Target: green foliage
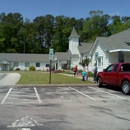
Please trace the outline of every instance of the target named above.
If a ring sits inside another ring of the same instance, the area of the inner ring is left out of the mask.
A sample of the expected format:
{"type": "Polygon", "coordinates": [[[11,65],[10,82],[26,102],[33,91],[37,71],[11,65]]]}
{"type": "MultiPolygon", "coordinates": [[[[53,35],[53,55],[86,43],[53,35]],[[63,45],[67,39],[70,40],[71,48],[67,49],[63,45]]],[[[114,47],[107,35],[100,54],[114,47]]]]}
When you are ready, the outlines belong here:
{"type": "Polygon", "coordinates": [[[63,73],[66,74],[72,74],[72,71],[70,70],[64,70],[63,73]]]}
{"type": "Polygon", "coordinates": [[[90,71],[89,70],[88,75],[89,77],[93,77],[95,75],[90,71]]]}
{"type": "MultiPolygon", "coordinates": [[[[38,71],[19,71],[19,72],[21,76],[20,81],[19,79],[18,84],[49,84],[49,73],[42,73],[38,71]]],[[[76,78],[73,76],[66,76],[61,74],[55,73],[54,73],[50,76],[52,76],[51,80],[51,84],[91,84],[89,83],[93,84],[93,82],[89,81],[89,80],[85,82],[81,82],[81,79],[77,78],[76,78]]]]}
{"type": "Polygon", "coordinates": [[[78,73],[81,74],[81,72],[84,70],[78,70],[78,73]]]}
{"type": "Polygon", "coordinates": [[[85,64],[89,64],[90,60],[90,59],[86,57],[84,60],[83,58],[81,62],[78,63],[83,67],[85,67],[85,64]]]}
{"type": "Polygon", "coordinates": [[[20,68],[17,68],[14,70],[19,71],[20,71],[20,68]]]}
{"type": "Polygon", "coordinates": [[[1,13],[0,16],[0,53],[41,53],[48,54],[50,46],[54,48],[54,52],[66,52],[68,49],[68,38],[70,35],[72,29],[74,26],[77,32],[80,36],[80,42],[94,42],[97,37],[106,37],[130,28],[130,17],[111,16],[107,14],[103,14],[103,11],[100,10],[94,11],[93,10],[89,12],[90,16],[85,19],[82,18],[78,19],[62,16],[64,15],[53,17],[55,16],[49,15],[36,17],[31,23],[27,17],[24,21],[22,15],[19,13],[10,13],[6,15],[5,13],[1,13]]]}
{"type": "Polygon", "coordinates": [[[31,71],[35,71],[36,70],[34,66],[30,66],[29,69],[31,71]]]}

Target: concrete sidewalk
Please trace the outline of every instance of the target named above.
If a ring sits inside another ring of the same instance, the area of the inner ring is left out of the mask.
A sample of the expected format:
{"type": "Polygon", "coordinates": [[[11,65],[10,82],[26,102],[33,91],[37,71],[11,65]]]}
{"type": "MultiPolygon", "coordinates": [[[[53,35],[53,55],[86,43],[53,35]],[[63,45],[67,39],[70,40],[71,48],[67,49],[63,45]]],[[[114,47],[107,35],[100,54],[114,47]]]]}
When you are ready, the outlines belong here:
{"type": "Polygon", "coordinates": [[[12,86],[16,84],[19,80],[21,76],[19,73],[7,73],[5,77],[1,80],[0,81],[0,86],[4,86],[11,85],[12,86]]]}
{"type": "MultiPolygon", "coordinates": [[[[60,74],[72,77],[74,77],[74,75],[72,74],[68,74],[60,73],[60,74]]],[[[96,81],[93,81],[93,77],[88,77],[88,80],[92,82],[94,82],[96,81]]],[[[75,78],[79,78],[82,79],[82,76],[79,74],[75,76],[75,78]]]]}

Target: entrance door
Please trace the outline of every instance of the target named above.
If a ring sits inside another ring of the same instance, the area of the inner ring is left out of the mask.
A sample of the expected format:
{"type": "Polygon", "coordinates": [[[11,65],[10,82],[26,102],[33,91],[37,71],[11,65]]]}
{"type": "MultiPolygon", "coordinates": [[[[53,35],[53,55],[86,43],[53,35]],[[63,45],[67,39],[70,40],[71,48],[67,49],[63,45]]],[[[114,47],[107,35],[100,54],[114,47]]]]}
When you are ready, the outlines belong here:
{"type": "Polygon", "coordinates": [[[4,67],[2,67],[3,69],[1,70],[6,71],[8,70],[8,65],[6,64],[1,65],[4,67]]]}

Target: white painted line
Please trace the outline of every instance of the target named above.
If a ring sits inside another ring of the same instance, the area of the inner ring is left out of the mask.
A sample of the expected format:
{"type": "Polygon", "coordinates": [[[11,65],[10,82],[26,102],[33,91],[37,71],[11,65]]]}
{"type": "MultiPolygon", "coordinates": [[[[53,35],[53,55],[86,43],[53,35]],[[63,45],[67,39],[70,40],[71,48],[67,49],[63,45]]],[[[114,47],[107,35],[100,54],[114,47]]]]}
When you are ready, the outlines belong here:
{"type": "Polygon", "coordinates": [[[124,98],[119,96],[108,92],[104,91],[100,89],[96,89],[92,87],[88,87],[95,90],[100,90],[98,91],[103,92],[113,96],[117,97],[121,99],[126,99],[124,98]]]}
{"type": "Polygon", "coordinates": [[[87,97],[93,100],[97,100],[93,98],[77,90],[71,87],[68,87],[71,89],[87,97]]]}
{"type": "MultiPolygon", "coordinates": [[[[27,116],[25,116],[20,119],[18,119],[12,123],[13,124],[6,126],[9,127],[16,128],[21,127],[22,127],[22,128],[22,130],[26,130],[27,129],[23,129],[24,128],[36,126],[40,126],[44,125],[35,120],[26,115],[27,116]]],[[[18,128],[17,130],[19,130],[18,128]]],[[[21,129],[20,128],[20,130],[21,130],[21,129]]]]}
{"type": "Polygon", "coordinates": [[[1,104],[5,104],[4,103],[10,93],[12,89],[11,87],[8,92],[2,101],[1,104]]]}
{"type": "Polygon", "coordinates": [[[32,130],[29,128],[18,128],[20,129],[16,129],[19,130],[32,130]]]}
{"type": "Polygon", "coordinates": [[[37,98],[40,103],[42,102],[38,93],[36,88],[34,86],[34,90],[36,94],[37,98]]]}

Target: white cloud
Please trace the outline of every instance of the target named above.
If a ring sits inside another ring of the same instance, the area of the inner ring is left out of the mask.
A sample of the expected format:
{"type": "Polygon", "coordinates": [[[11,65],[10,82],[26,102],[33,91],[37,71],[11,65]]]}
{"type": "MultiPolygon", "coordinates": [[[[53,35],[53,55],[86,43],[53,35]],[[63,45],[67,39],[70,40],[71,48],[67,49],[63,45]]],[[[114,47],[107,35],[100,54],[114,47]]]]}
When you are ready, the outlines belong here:
{"type": "Polygon", "coordinates": [[[109,15],[114,16],[117,15],[115,16],[120,16],[120,14],[117,10],[117,12],[113,12],[109,15]]]}

